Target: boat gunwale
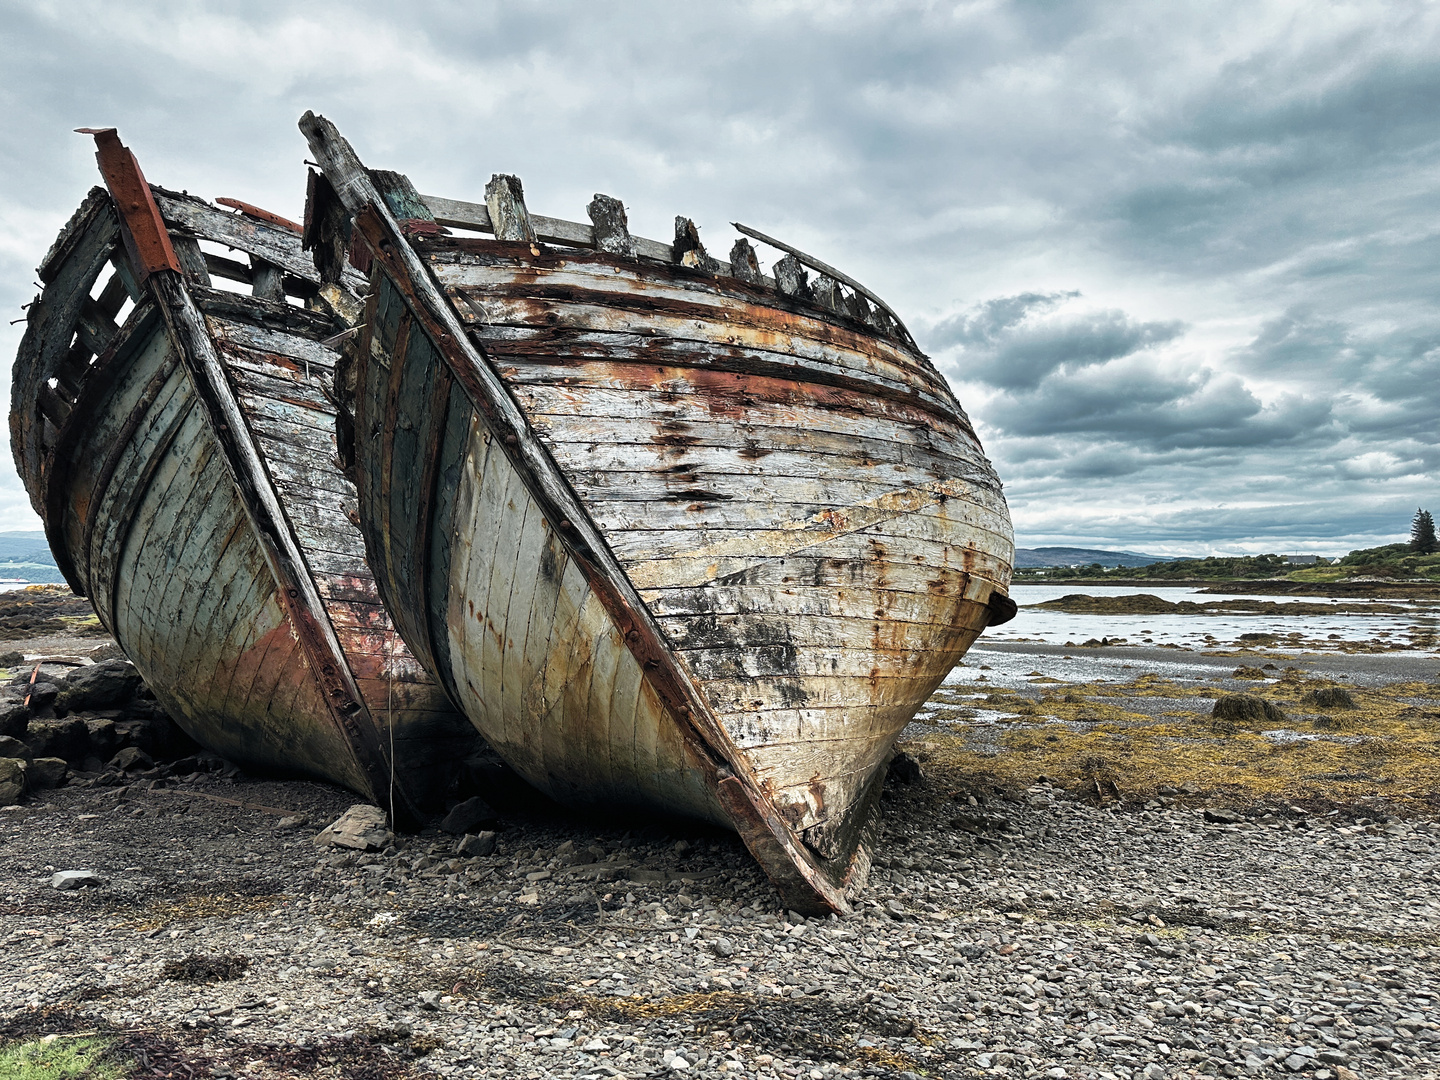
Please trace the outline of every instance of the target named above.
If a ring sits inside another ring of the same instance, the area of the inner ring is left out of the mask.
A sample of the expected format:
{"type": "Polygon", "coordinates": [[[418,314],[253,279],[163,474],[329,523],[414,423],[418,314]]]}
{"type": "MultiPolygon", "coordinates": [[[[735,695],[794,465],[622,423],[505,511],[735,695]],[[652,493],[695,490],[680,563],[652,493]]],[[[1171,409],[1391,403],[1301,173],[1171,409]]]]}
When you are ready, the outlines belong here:
{"type": "MultiPolygon", "coordinates": [[[[582,266],[604,266],[641,281],[693,289],[753,307],[770,309],[815,322],[853,337],[848,347],[861,352],[861,344],[880,347],[897,366],[904,364],[931,385],[946,386],[944,380],[927,356],[909,340],[891,336],[855,316],[803,297],[787,294],[774,287],[726,274],[714,274],[679,263],[625,256],[597,249],[538,246],[539,255],[526,243],[476,237],[416,236],[410,242],[422,259],[441,264],[466,265],[458,260],[471,257],[474,266],[498,266],[508,259],[514,262],[517,277],[560,272],[566,263],[582,266]]],[[[713,310],[684,312],[682,303],[642,292],[607,294],[601,289],[590,294],[594,303],[621,308],[672,308],[678,315],[717,322],[713,310]]]]}

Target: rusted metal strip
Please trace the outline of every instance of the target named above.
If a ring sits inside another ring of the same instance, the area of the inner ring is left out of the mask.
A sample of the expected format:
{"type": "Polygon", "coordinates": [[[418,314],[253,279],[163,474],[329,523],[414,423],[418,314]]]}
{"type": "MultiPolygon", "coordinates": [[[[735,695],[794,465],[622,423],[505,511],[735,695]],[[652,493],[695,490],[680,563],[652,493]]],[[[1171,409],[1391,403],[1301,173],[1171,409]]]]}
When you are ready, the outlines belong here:
{"type": "Polygon", "coordinates": [[[687,671],[668,646],[662,630],[630,582],[586,510],[484,356],[469,339],[447,299],[407,241],[359,158],[330,122],[307,111],[300,124],[314,155],[375,255],[482,418],[501,439],[501,446],[580,567],[708,774],[709,783],[717,788],[723,778],[734,781],[723,796],[740,835],[782,894],[800,911],[847,911],[844,883],[851,859],[837,869],[823,866],[775,811],[687,671]]]}
{"type": "Polygon", "coordinates": [[[732,226],[746,235],[790,254],[807,266],[848,286],[886,312],[894,321],[908,344],[919,351],[912,336],[898,315],[877,295],[851,277],[829,265],[784,242],[737,222],[732,222],[732,226]]]}
{"type": "MultiPolygon", "coordinates": [[[[191,296],[162,219],[132,153],[120,144],[113,128],[95,133],[103,173],[109,186],[113,178],[123,188],[110,187],[121,214],[122,233],[128,250],[150,253],[151,261],[144,264],[144,282],[153,298],[223,454],[240,499],[276,581],[277,594],[304,653],[332,719],[352,751],[371,788],[371,798],[380,803],[390,790],[391,767],[376,725],[365,704],[295,536],[272,485],[202,315],[191,296]],[[162,238],[169,262],[158,262],[162,238]],[[144,238],[132,236],[132,220],[144,238]],[[146,199],[140,200],[134,189],[137,182],[146,199]]],[[[411,825],[421,820],[408,792],[401,788],[395,814],[411,825]]]]}
{"type": "Polygon", "coordinates": [[[303,226],[293,221],[244,201],[225,197],[219,197],[214,200],[219,205],[230,207],[248,216],[277,226],[299,235],[303,234],[303,226]]]}
{"type": "Polygon", "coordinates": [[[125,227],[122,231],[133,269],[137,272],[137,284],[143,284],[149,275],[160,270],[170,270],[180,274],[181,268],[159,209],[133,153],[121,143],[115,128],[96,129],[82,128],[76,132],[93,135],[97,146],[97,162],[125,227]]]}

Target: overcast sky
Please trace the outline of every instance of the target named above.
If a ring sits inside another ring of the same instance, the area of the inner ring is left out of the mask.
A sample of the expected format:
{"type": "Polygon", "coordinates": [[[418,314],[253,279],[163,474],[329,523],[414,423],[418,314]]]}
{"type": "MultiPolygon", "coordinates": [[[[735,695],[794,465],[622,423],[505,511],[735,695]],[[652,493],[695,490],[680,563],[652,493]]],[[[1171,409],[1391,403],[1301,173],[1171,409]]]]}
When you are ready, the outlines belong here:
{"type": "MultiPolygon", "coordinates": [[[[595,191],[624,198],[636,233],[669,240],[674,214],[693,216],[712,251],[729,252],[735,219],[784,238],[860,279],[890,302],[951,381],[1002,475],[1021,545],[1079,543],[1168,553],[1342,551],[1401,538],[1417,505],[1440,510],[1440,8],[1426,4],[1221,3],[568,3],[124,4],[0,2],[0,305],[12,319],[35,293],[33,267],[98,175],[83,126],[117,126],[153,182],[203,195],[239,197],[296,218],[302,211],[306,148],[295,122],[307,107],[333,118],[370,165],[404,170],[423,192],[479,200],[492,172],[519,173],[532,211],[579,220],[595,191]]],[[[0,530],[39,527],[8,457],[0,474],[0,530]]],[[[23,327],[0,326],[6,373],[23,327]]]]}

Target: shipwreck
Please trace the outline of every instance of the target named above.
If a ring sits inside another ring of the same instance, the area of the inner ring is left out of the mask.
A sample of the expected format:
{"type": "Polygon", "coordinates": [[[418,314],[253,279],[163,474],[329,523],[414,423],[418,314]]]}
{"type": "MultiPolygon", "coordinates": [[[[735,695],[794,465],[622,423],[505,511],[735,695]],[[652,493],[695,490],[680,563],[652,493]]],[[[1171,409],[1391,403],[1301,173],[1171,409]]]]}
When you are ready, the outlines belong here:
{"type": "Polygon", "coordinates": [[[328,390],[338,355],[329,339],[351,327],[366,279],[352,270],[323,283],[294,223],[232,199],[233,213],[201,199],[151,186],[113,130],[93,131],[105,187],[92,190],[38,268],[44,292],[33,302],[14,370],[10,424],[17,467],[66,579],[93,607],[170,714],[195,740],[241,764],[344,784],[411,823],[442,800],[454,771],[481,739],[395,633],[365,561],[361,532],[351,519],[357,495],[336,462],[336,410],[328,390]]]}
{"type": "Polygon", "coordinates": [[[1007,596],[1014,542],[1000,484],[961,405],[892,311],[860,283],[784,243],[745,227],[726,261],[710,255],[691,221],[679,217],[670,244],[631,235],[621,202],[597,194],[584,224],[530,214],[519,179],[496,175],[481,204],[421,195],[403,174],[367,169],[331,123],[309,113],[300,122],[320,171],[311,175],[304,233],[324,288],[370,273],[362,324],[337,377],[342,436],[371,567],[402,638],[504,759],[531,783],[564,803],[692,815],[736,829],[790,907],[806,912],[840,911],[866,872],[880,787],[897,735],[985,627],[1015,613],[1007,596]],[[784,252],[771,277],[761,273],[752,238],[784,252]]]}

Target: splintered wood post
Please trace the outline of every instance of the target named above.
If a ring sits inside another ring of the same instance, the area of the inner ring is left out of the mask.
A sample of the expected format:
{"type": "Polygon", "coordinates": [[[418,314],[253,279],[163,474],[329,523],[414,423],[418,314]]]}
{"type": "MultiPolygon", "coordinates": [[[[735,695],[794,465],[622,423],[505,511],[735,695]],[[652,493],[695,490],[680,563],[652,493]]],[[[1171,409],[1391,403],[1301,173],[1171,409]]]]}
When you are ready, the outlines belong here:
{"type": "Polygon", "coordinates": [[[496,238],[500,240],[525,242],[534,245],[538,242],[524,199],[522,183],[518,177],[506,174],[495,174],[485,188],[486,204],[496,238]]]}
{"type": "Polygon", "coordinates": [[[813,285],[813,294],[816,301],[827,309],[838,312],[843,311],[843,298],[839,283],[828,275],[820,274],[813,285]]]}
{"type": "Polygon", "coordinates": [[[586,209],[594,227],[595,248],[608,253],[633,258],[636,248],[629,231],[627,217],[623,203],[614,197],[597,193],[586,209]]]}
{"type": "Polygon", "coordinates": [[[672,248],[672,257],[674,262],[691,268],[709,271],[710,267],[705,249],[698,236],[698,228],[691,219],[681,216],[675,216],[675,239],[672,248]]]}
{"type": "Polygon", "coordinates": [[[302,244],[303,250],[312,251],[314,263],[324,285],[333,285],[341,280],[351,239],[351,218],[325,176],[311,169],[308,173],[302,244]]]}
{"type": "Polygon", "coordinates": [[[195,239],[190,237],[172,238],[173,245],[185,277],[191,282],[206,287],[212,285],[204,254],[195,239]]]}
{"type": "Polygon", "coordinates": [[[280,302],[284,302],[283,273],[280,267],[256,258],[252,258],[252,293],[256,298],[280,302]]]}
{"type": "Polygon", "coordinates": [[[857,292],[845,297],[845,309],[854,318],[862,322],[869,323],[871,319],[871,307],[865,296],[857,292]]]}
{"type": "Polygon", "coordinates": [[[740,238],[735,241],[730,253],[730,259],[733,276],[752,284],[762,284],[763,277],[753,245],[746,238],[740,238]]]}
{"type": "Polygon", "coordinates": [[[801,262],[792,254],[788,254],[774,265],[773,272],[777,287],[783,294],[804,299],[811,299],[811,292],[808,282],[808,276],[801,262]]]}

